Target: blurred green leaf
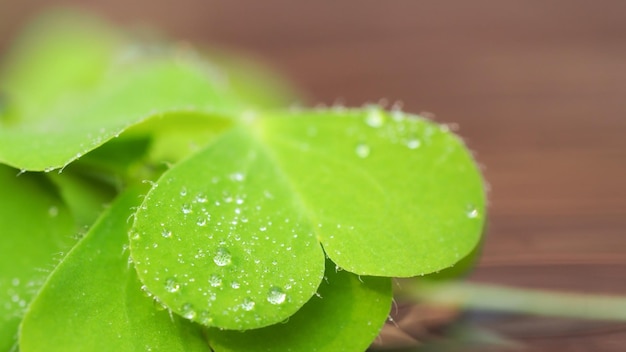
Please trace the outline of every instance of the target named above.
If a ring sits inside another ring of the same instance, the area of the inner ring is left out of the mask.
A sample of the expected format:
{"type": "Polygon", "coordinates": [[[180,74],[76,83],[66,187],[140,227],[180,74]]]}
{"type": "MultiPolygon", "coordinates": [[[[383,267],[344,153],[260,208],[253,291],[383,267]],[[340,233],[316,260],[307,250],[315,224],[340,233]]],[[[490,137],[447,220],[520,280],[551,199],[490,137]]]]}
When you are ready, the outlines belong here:
{"type": "MultiPolygon", "coordinates": [[[[215,114],[232,117],[249,107],[273,107],[294,97],[278,79],[268,79],[272,76],[259,67],[243,60],[221,60],[224,67],[217,65],[185,47],[160,43],[150,45],[135,43],[126,35],[86,15],[62,13],[46,16],[35,22],[15,46],[1,71],[0,90],[2,97],[0,116],[0,162],[25,170],[40,171],[61,168],[117,136],[130,127],[151,117],[169,115],[182,116],[183,121],[176,121],[176,129],[186,123],[185,116],[195,115],[194,131],[197,138],[216,126],[207,125],[198,117],[215,114]]],[[[173,149],[181,144],[169,136],[168,142],[158,141],[157,157],[161,156],[164,149],[173,149]]]]}
{"type": "Polygon", "coordinates": [[[20,329],[20,350],[24,352],[38,351],[210,351],[203,337],[200,328],[178,317],[169,316],[167,310],[144,293],[128,258],[127,245],[128,218],[140,200],[137,192],[129,191],[118,198],[86,236],[66,257],[53,273],[29,308],[20,329]]]}
{"type": "Polygon", "coordinates": [[[35,19],[20,36],[9,52],[0,71],[0,90],[6,94],[6,98],[17,110],[18,116],[13,116],[21,121],[33,119],[41,120],[48,117],[49,109],[60,101],[67,99],[86,90],[90,90],[101,81],[124,43],[122,35],[97,19],[75,11],[54,11],[35,19]]]}
{"type": "Polygon", "coordinates": [[[132,177],[142,165],[146,158],[152,142],[152,138],[148,135],[135,135],[129,136],[125,134],[110,141],[82,157],[70,166],[70,170],[75,168],[84,173],[89,173],[93,177],[106,178],[127,177],[132,177]]]}
{"type": "Polygon", "coordinates": [[[99,216],[104,209],[104,205],[111,201],[116,196],[116,190],[110,185],[95,179],[73,172],[65,172],[61,174],[54,173],[47,175],[57,187],[60,194],[76,222],[77,227],[81,229],[88,229],[99,216]]]}
{"type": "Polygon", "coordinates": [[[126,136],[150,136],[151,140],[146,157],[150,161],[154,163],[175,163],[198,151],[218,137],[226,130],[232,127],[234,119],[216,113],[208,117],[204,114],[195,112],[179,112],[161,116],[157,116],[126,130],[126,136]]]}
{"type": "Polygon", "coordinates": [[[249,104],[251,108],[282,108],[290,106],[294,104],[302,103],[302,95],[294,85],[271,68],[263,64],[263,60],[248,53],[233,52],[228,50],[218,50],[213,49],[206,51],[206,56],[220,68],[226,80],[228,85],[241,99],[249,104]]]}
{"type": "Polygon", "coordinates": [[[86,100],[69,102],[48,113],[47,120],[19,123],[0,130],[0,161],[15,167],[30,170],[47,170],[62,167],[109,140],[117,136],[129,127],[149,117],[179,111],[198,111],[206,113],[235,105],[230,97],[212,84],[200,67],[193,64],[186,64],[173,60],[165,59],[132,65],[105,80],[86,100]]]}
{"type": "Polygon", "coordinates": [[[27,306],[54,267],[75,242],[75,225],[69,211],[55,191],[55,187],[41,174],[24,174],[16,177],[18,170],[0,165],[0,247],[2,251],[0,258],[0,350],[7,351],[17,342],[17,328],[27,306]]]}

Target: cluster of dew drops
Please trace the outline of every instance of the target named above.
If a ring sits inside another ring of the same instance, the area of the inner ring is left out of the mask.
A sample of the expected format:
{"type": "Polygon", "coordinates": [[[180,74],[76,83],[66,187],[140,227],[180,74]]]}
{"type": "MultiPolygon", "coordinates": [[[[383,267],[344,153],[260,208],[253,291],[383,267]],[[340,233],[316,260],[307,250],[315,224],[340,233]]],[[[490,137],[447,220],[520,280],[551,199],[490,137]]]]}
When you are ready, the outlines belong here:
{"type": "MultiPolygon", "coordinates": [[[[427,144],[435,132],[435,127],[427,125],[422,133],[426,143],[423,142],[417,135],[414,130],[407,133],[404,126],[401,122],[407,119],[406,115],[401,109],[401,104],[395,104],[390,113],[391,119],[396,123],[395,126],[384,129],[383,135],[387,137],[394,144],[400,143],[410,150],[414,150],[419,149],[422,145],[427,144]]],[[[387,124],[387,118],[379,106],[370,106],[367,110],[363,123],[370,128],[382,130],[387,124]]],[[[366,159],[370,156],[372,149],[368,143],[364,142],[359,142],[354,149],[356,156],[362,159],[366,159]]],[[[468,219],[476,219],[480,218],[480,213],[476,206],[469,203],[466,207],[466,215],[468,219]]],[[[440,132],[449,132],[451,127],[447,125],[439,125],[440,132]]]]}
{"type": "MultiPolygon", "coordinates": [[[[415,131],[405,131],[405,127],[402,123],[406,118],[406,116],[399,107],[394,107],[390,113],[391,119],[395,122],[394,126],[387,126],[387,118],[380,107],[376,106],[369,106],[363,122],[370,128],[378,129],[393,143],[400,143],[410,150],[414,150],[420,148],[424,142],[416,135],[415,131]],[[384,128],[386,126],[389,128],[384,128]]],[[[372,148],[367,142],[361,141],[356,146],[354,150],[355,155],[362,159],[368,158],[371,154],[372,148]]],[[[435,131],[427,128],[424,136],[429,137],[435,131]]]]}
{"type": "MultiPolygon", "coordinates": [[[[425,139],[420,139],[414,125],[410,124],[407,131],[403,121],[408,117],[399,109],[393,109],[389,114],[393,123],[389,123],[389,119],[379,107],[370,107],[367,111],[363,121],[367,128],[380,130],[380,134],[394,144],[401,144],[410,150],[416,150],[429,143],[429,139],[436,131],[436,127],[428,125],[420,136],[425,139]]],[[[223,267],[230,265],[232,260],[230,252],[225,248],[219,246],[212,259],[216,266],[223,267]]],[[[277,305],[283,304],[287,299],[287,295],[281,288],[271,287],[267,294],[266,299],[270,304],[277,305]]],[[[356,145],[354,152],[359,159],[366,159],[371,155],[372,149],[368,143],[361,142],[356,145]]],[[[171,293],[176,293],[181,289],[181,285],[174,279],[170,278],[165,281],[165,290],[171,293]]],[[[198,315],[190,304],[184,304],[181,309],[182,315],[188,319],[195,319],[198,315]]],[[[244,298],[238,307],[245,311],[251,311],[256,307],[256,302],[249,298],[244,298]]],[[[480,217],[477,207],[470,204],[466,206],[466,215],[468,219],[476,219],[480,217]]],[[[223,285],[221,277],[214,274],[209,277],[208,282],[211,287],[219,287],[223,285]]],[[[191,204],[186,203],[182,205],[181,211],[185,215],[192,213],[191,204]]],[[[201,193],[194,198],[197,203],[204,203],[208,201],[205,195],[201,193]]],[[[244,176],[238,172],[230,176],[233,181],[243,181],[244,176]]],[[[210,218],[198,217],[197,226],[205,226],[210,218]]],[[[211,320],[205,312],[201,312],[200,321],[210,324],[211,320]]],[[[172,232],[164,228],[161,234],[164,238],[172,238],[172,232]]],[[[447,132],[450,127],[442,125],[440,128],[442,132],[447,132]]],[[[187,196],[187,189],[182,189],[180,195],[187,196]]],[[[235,289],[239,286],[238,282],[234,282],[230,285],[235,289]]],[[[240,198],[236,202],[244,202],[240,198]]],[[[156,297],[155,302],[160,303],[156,297]]]]}
{"type": "MultiPolygon", "coordinates": [[[[208,311],[201,311],[198,313],[190,303],[185,303],[180,307],[179,311],[183,317],[192,320],[198,320],[206,325],[211,325],[213,320],[208,311]]],[[[281,305],[288,301],[287,293],[282,288],[275,286],[271,286],[267,292],[265,298],[268,303],[274,305],[281,305]]],[[[229,250],[224,247],[218,247],[212,256],[212,260],[215,265],[219,267],[226,267],[232,264],[232,256],[229,250]]],[[[164,287],[166,292],[173,293],[179,293],[182,289],[182,284],[175,278],[170,277],[164,281],[164,287]]],[[[236,310],[241,310],[249,312],[255,309],[257,302],[249,297],[245,297],[240,301],[236,307],[230,308],[236,310]]],[[[208,284],[213,288],[218,288],[224,285],[223,279],[218,274],[213,274],[208,277],[208,284]]],[[[144,285],[142,289],[146,295],[154,299],[155,305],[158,309],[167,309],[167,307],[155,296],[149,291],[148,287],[144,285]]],[[[183,203],[180,209],[183,215],[188,215],[194,212],[190,203],[183,203]]],[[[199,193],[194,198],[194,202],[202,204],[208,202],[208,197],[203,193],[199,193]]],[[[163,227],[160,234],[163,238],[169,239],[173,237],[172,231],[161,224],[163,227]]],[[[238,182],[242,182],[245,177],[242,173],[234,173],[228,177],[233,181],[238,182]]],[[[229,197],[223,201],[240,205],[243,203],[243,199],[235,197],[229,197]]],[[[196,224],[201,227],[205,226],[211,217],[199,217],[196,224]]],[[[237,281],[232,281],[229,286],[234,289],[239,289],[241,284],[237,281]]],[[[187,196],[189,191],[184,186],[180,191],[181,198],[187,196]]],[[[262,226],[259,230],[263,232],[267,229],[262,226]]],[[[216,297],[212,294],[210,298],[212,300],[216,297]]]]}

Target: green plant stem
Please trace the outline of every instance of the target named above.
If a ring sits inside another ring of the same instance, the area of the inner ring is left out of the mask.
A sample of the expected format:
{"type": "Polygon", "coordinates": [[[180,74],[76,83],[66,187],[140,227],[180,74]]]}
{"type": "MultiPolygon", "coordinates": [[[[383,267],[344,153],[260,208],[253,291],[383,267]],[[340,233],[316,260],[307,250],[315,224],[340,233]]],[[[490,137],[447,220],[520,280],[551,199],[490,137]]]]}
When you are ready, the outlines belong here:
{"type": "Polygon", "coordinates": [[[559,317],[600,320],[611,320],[626,321],[626,297],[595,294],[583,294],[510,287],[495,285],[464,282],[448,283],[420,282],[405,283],[400,290],[400,294],[406,294],[413,298],[426,303],[470,309],[559,317]]]}

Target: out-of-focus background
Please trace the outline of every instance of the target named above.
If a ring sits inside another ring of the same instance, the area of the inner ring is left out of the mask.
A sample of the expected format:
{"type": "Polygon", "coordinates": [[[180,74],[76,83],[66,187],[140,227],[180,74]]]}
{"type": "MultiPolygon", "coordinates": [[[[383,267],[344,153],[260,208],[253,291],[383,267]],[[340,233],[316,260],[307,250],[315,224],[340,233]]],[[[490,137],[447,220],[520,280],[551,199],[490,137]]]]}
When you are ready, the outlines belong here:
{"type": "MultiPolygon", "coordinates": [[[[164,4],[154,1],[72,1],[121,25],[143,23],[157,27],[174,38],[200,44],[218,44],[251,52],[286,74],[308,94],[312,103],[359,105],[384,99],[390,103],[401,101],[408,112],[431,112],[437,121],[460,125],[460,132],[483,166],[486,178],[491,187],[488,230],[483,255],[471,280],[531,287],[626,295],[626,56],[626,2],[620,0],[474,1],[355,0],[345,1],[238,0],[230,1],[181,0],[164,4]]],[[[533,350],[572,350],[617,351],[626,347],[626,325],[516,317],[479,318],[476,322],[526,343],[533,350]]],[[[0,1],[0,53],[4,52],[27,19],[53,5],[49,0],[0,1]]]]}

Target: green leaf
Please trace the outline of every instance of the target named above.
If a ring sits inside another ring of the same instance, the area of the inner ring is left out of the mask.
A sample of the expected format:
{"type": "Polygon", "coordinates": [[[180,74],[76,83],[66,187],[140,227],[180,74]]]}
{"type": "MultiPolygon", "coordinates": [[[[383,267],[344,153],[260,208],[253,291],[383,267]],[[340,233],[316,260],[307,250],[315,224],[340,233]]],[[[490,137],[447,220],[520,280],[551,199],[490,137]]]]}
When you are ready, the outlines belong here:
{"type": "Polygon", "coordinates": [[[323,266],[323,257],[318,240],[332,260],[347,270],[358,274],[393,277],[421,275],[450,267],[473,249],[480,238],[484,211],[482,181],[473,160],[461,141],[444,128],[422,119],[395,112],[390,115],[373,107],[364,111],[281,113],[247,118],[204,150],[181,162],[165,173],[148,195],[137,215],[130,247],[141,279],[155,295],[175,311],[210,326],[233,329],[256,328],[276,323],[291,315],[309,299],[319,284],[323,266]],[[282,297],[281,304],[272,304],[272,296],[282,297]]]}
{"type": "Polygon", "coordinates": [[[326,275],[319,288],[319,296],[314,297],[286,322],[259,329],[244,331],[231,331],[212,328],[207,332],[211,346],[216,352],[259,351],[269,352],[274,351],[313,351],[322,352],[351,351],[360,352],[365,350],[376,337],[388,315],[392,298],[391,279],[374,277],[360,277],[345,271],[337,271],[333,263],[327,260],[326,275]]]}
{"type": "Polygon", "coordinates": [[[120,182],[119,178],[128,178],[132,176],[141,169],[142,163],[145,159],[151,143],[151,137],[147,135],[137,135],[129,136],[125,133],[121,137],[112,140],[87,154],[72,164],[72,167],[79,169],[84,173],[91,173],[93,177],[103,177],[115,182],[120,182]]]}
{"type": "Polygon", "coordinates": [[[204,114],[190,111],[169,114],[152,118],[127,130],[124,135],[133,137],[138,136],[150,136],[151,142],[147,155],[147,159],[155,163],[175,163],[200,150],[233,125],[233,119],[216,113],[208,117],[204,114]]]}
{"type": "Polygon", "coordinates": [[[57,262],[75,241],[75,231],[74,222],[68,210],[54,190],[54,186],[41,174],[23,174],[17,177],[17,170],[0,165],[0,237],[0,247],[2,251],[0,258],[0,350],[7,351],[15,344],[17,337],[17,328],[27,306],[57,262]]]}
{"type": "Polygon", "coordinates": [[[113,60],[124,45],[121,34],[107,26],[96,18],[70,11],[55,11],[42,16],[33,21],[18,39],[7,56],[1,71],[0,90],[7,94],[9,101],[17,110],[18,116],[12,116],[17,120],[40,119],[46,116],[49,109],[61,100],[97,85],[106,73],[113,60]]]}
{"type": "Polygon", "coordinates": [[[57,187],[61,196],[71,212],[78,228],[85,229],[89,228],[99,216],[104,209],[104,205],[111,201],[115,196],[116,190],[108,184],[84,175],[81,175],[74,172],[65,172],[61,174],[54,173],[47,175],[57,187]]]}
{"type": "Polygon", "coordinates": [[[128,219],[140,199],[137,192],[129,191],[118,198],[85,237],[66,257],[53,273],[29,308],[21,327],[20,338],[20,350],[25,352],[34,351],[87,351],[210,351],[199,328],[178,317],[171,317],[162,306],[144,293],[128,258],[127,243],[128,219]]]}
{"type": "Polygon", "coordinates": [[[287,186],[266,154],[258,152],[256,142],[237,129],[228,133],[209,148],[178,164],[164,174],[149,194],[137,214],[131,242],[131,251],[141,280],[158,297],[175,312],[207,325],[236,329],[266,326],[282,321],[297,311],[316,291],[324,273],[324,254],[315,237],[313,225],[302,214],[296,197],[287,186]]]}
{"type": "Polygon", "coordinates": [[[205,113],[236,105],[231,98],[212,83],[200,66],[168,59],[139,63],[117,72],[106,80],[87,98],[67,103],[50,112],[47,120],[19,123],[0,130],[0,161],[15,167],[30,170],[49,170],[62,167],[109,140],[117,136],[129,127],[149,117],[179,111],[197,111],[205,113]]]}
{"type": "MultiPolygon", "coordinates": [[[[89,16],[66,13],[45,16],[34,23],[15,46],[0,74],[0,124],[4,125],[0,132],[0,162],[21,169],[35,171],[50,170],[63,167],[122,133],[129,127],[149,118],[169,114],[183,117],[173,132],[186,122],[184,116],[194,115],[196,119],[191,143],[203,136],[202,132],[212,130],[214,120],[204,121],[196,117],[227,111],[230,117],[248,106],[265,107],[281,104],[293,96],[278,79],[257,66],[238,60],[221,60],[223,68],[203,59],[193,51],[175,46],[169,47],[160,43],[151,45],[132,43],[120,32],[89,16]]],[[[161,157],[164,149],[174,149],[182,143],[169,136],[165,142],[159,140],[155,157],[161,157]]]]}
{"type": "Polygon", "coordinates": [[[306,206],[307,217],[319,224],[317,234],[328,256],[341,267],[356,274],[398,277],[407,277],[431,273],[451,266],[469,253],[479,242],[483,226],[485,200],[481,176],[470,154],[461,141],[446,128],[419,117],[406,115],[398,111],[387,113],[374,107],[364,110],[355,110],[343,113],[323,112],[304,112],[296,116],[288,114],[271,116],[252,122],[255,137],[272,156],[275,164],[290,181],[294,191],[306,206]]]}
{"type": "Polygon", "coordinates": [[[267,109],[272,108],[285,108],[301,101],[300,93],[289,81],[270,68],[262,64],[263,60],[248,53],[241,53],[224,50],[212,50],[207,51],[206,56],[213,62],[221,68],[223,74],[228,81],[229,87],[241,97],[243,101],[250,104],[250,107],[259,109],[263,108],[267,109]]]}

